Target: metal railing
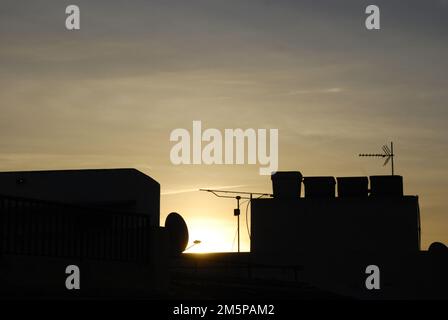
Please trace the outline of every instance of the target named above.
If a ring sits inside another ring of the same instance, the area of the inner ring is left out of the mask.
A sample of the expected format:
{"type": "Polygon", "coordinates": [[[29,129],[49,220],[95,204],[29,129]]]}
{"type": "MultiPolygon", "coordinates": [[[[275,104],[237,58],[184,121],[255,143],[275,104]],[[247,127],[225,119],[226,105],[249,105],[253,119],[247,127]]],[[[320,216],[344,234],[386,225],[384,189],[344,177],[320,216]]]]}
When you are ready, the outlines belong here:
{"type": "Polygon", "coordinates": [[[96,208],[83,207],[51,202],[5,196],[0,196],[0,254],[30,255],[56,257],[72,257],[82,259],[115,260],[122,261],[147,261],[150,253],[150,241],[149,236],[150,226],[149,215],[138,214],[125,212],[108,211],[96,208]]]}

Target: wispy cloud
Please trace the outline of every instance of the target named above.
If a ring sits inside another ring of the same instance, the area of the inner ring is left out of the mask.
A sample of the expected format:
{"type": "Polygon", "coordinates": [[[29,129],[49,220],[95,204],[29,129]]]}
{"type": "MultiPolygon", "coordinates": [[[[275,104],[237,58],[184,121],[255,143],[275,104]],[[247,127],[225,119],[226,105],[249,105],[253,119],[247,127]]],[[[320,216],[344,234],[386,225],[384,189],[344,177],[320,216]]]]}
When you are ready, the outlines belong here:
{"type": "Polygon", "coordinates": [[[344,89],[337,87],[332,87],[334,88],[316,89],[312,89],[296,90],[290,91],[285,95],[294,95],[313,94],[324,94],[335,93],[339,93],[344,91],[344,89]]]}
{"type": "Polygon", "coordinates": [[[233,189],[237,188],[246,187],[250,185],[228,185],[226,186],[214,186],[190,188],[174,190],[170,190],[161,192],[161,195],[174,195],[183,193],[196,192],[200,190],[198,189],[209,189],[214,190],[233,189]]]}

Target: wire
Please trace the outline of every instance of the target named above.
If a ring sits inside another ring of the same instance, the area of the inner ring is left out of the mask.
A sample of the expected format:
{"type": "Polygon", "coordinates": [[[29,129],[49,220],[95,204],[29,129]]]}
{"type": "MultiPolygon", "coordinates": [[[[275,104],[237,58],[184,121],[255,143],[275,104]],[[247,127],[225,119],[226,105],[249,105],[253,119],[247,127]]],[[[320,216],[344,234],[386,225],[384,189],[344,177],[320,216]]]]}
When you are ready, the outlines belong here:
{"type": "MultiPolygon", "coordinates": [[[[232,198],[238,200],[239,206],[244,205],[247,201],[246,211],[245,209],[246,219],[246,227],[250,241],[251,235],[249,228],[248,215],[248,209],[250,204],[253,199],[253,195],[258,195],[257,199],[267,196],[268,197],[273,197],[273,194],[262,193],[246,192],[229,191],[221,190],[199,189],[201,191],[209,192],[218,197],[223,198],[232,198]],[[227,194],[241,194],[244,196],[225,195],[227,194]],[[240,203],[239,201],[243,199],[246,199],[240,203]],[[248,197],[243,195],[248,195],[248,197]]],[[[236,235],[238,234],[238,230],[239,224],[238,226],[232,244],[232,252],[234,246],[236,235]]]]}
{"type": "Polygon", "coordinates": [[[248,233],[249,239],[250,241],[251,239],[251,234],[249,229],[248,220],[248,210],[249,206],[251,203],[251,201],[248,201],[246,208],[246,213],[245,211],[246,218],[245,216],[246,220],[246,228],[248,233]]]}
{"type": "Polygon", "coordinates": [[[237,235],[238,229],[237,227],[235,233],[235,234],[233,239],[231,251],[233,252],[234,248],[235,240],[237,235]]]}
{"type": "MultiPolygon", "coordinates": [[[[251,239],[251,233],[249,229],[248,216],[248,212],[249,204],[250,206],[253,199],[249,199],[247,204],[245,213],[246,217],[245,216],[246,220],[246,228],[248,233],[249,239],[250,241],[251,239]]],[[[262,195],[261,195],[258,197],[254,199],[259,199],[264,196],[262,195]]]]}
{"type": "MultiPolygon", "coordinates": [[[[238,226],[237,226],[235,234],[233,240],[232,245],[232,250],[231,248],[232,252],[234,249],[235,241],[238,231],[238,226]]],[[[250,199],[249,199],[242,201],[240,204],[240,206],[245,204],[246,202],[248,207],[249,204],[250,202],[250,199]]],[[[246,226],[248,229],[247,218],[247,206],[246,209],[246,226]]],[[[249,237],[250,239],[250,235],[249,233],[249,237]]]]}

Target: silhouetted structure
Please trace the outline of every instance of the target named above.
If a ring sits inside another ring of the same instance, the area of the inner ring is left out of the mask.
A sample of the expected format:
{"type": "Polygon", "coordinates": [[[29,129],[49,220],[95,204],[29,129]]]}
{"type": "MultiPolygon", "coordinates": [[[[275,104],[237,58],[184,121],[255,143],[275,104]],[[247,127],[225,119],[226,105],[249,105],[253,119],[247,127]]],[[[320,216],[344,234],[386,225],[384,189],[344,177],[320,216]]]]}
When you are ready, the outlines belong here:
{"type": "MultiPolygon", "coordinates": [[[[368,198],[365,193],[366,189],[364,184],[368,177],[339,178],[341,196],[335,198],[335,188],[336,180],[332,177],[307,177],[303,179],[305,187],[305,198],[300,196],[284,198],[282,193],[279,198],[274,188],[274,198],[256,199],[252,200],[252,224],[251,253],[258,255],[279,255],[278,259],[293,260],[300,254],[306,252],[374,251],[381,252],[394,252],[398,251],[417,252],[419,248],[420,235],[419,230],[420,222],[418,200],[417,196],[402,196],[402,190],[396,190],[396,184],[391,187],[388,182],[398,180],[399,176],[370,177],[377,184],[368,198]],[[359,186],[363,186],[359,192],[355,191],[359,186]]],[[[300,180],[295,182],[300,185],[300,180]]]]}
{"type": "MultiPolygon", "coordinates": [[[[401,298],[448,297],[441,283],[448,284],[448,278],[444,272],[434,271],[443,266],[447,267],[447,255],[440,254],[437,260],[427,258],[427,253],[420,251],[420,212],[417,196],[403,196],[403,180],[401,176],[343,177],[337,179],[338,197],[335,193],[336,182],[333,177],[304,177],[303,182],[305,187],[304,198],[297,192],[293,198],[282,190],[294,185],[294,191],[301,190],[296,186],[302,183],[301,174],[288,172],[284,175],[300,179],[294,182],[289,179],[280,180],[286,185],[282,186],[273,178],[274,198],[256,199],[252,200],[251,226],[251,247],[252,261],[259,263],[275,263],[279,265],[295,265],[299,264],[303,266],[302,279],[320,287],[346,295],[367,298],[401,298]],[[381,291],[368,291],[365,286],[365,270],[368,265],[379,265],[383,276],[381,291]],[[370,191],[367,185],[370,179],[370,191]]],[[[428,252],[431,257],[435,256],[431,251],[446,252],[443,245],[435,246],[428,252]]]]}
{"type": "Polygon", "coordinates": [[[178,256],[186,249],[189,239],[188,228],[184,220],[178,213],[172,212],[167,217],[165,223],[165,229],[167,234],[168,242],[168,251],[170,256],[178,256]]]}
{"type": "Polygon", "coordinates": [[[0,172],[0,195],[47,201],[93,208],[99,208],[114,211],[145,214],[149,217],[151,225],[159,226],[160,206],[160,186],[158,182],[135,169],[99,169],[77,170],[33,171],[9,172],[0,172]]]}
{"type": "Polygon", "coordinates": [[[123,296],[123,293],[146,296],[166,291],[168,277],[166,255],[166,241],[163,229],[159,225],[160,186],[156,181],[134,169],[105,169],[103,170],[81,170],[14,172],[0,173],[0,252],[1,256],[0,273],[0,294],[8,296],[19,296],[34,295],[37,291],[42,296],[62,295],[69,296],[123,296]],[[80,267],[83,280],[79,292],[68,291],[65,287],[65,267],[72,264],[80,267]]]}
{"type": "MultiPolygon", "coordinates": [[[[101,170],[77,170],[0,173],[0,296],[13,297],[147,297],[200,298],[213,297],[322,298],[346,296],[371,299],[380,298],[447,298],[448,276],[448,248],[440,243],[433,243],[428,251],[420,251],[420,214],[417,196],[403,195],[403,180],[401,176],[343,177],[302,177],[301,172],[278,172],[272,176],[273,195],[237,192],[237,200],[244,198],[251,202],[251,252],[201,255],[181,255],[188,242],[188,228],[179,214],[171,213],[167,218],[164,228],[159,226],[160,186],[156,181],[134,169],[107,169],[101,170]],[[81,269],[81,290],[68,291],[65,286],[65,267],[74,264],[81,269]],[[374,264],[381,269],[381,290],[367,290],[365,286],[365,268],[374,264]]],[[[233,198],[232,191],[221,191],[224,197],[233,198]]],[[[217,190],[204,190],[216,194],[217,190]]]]}

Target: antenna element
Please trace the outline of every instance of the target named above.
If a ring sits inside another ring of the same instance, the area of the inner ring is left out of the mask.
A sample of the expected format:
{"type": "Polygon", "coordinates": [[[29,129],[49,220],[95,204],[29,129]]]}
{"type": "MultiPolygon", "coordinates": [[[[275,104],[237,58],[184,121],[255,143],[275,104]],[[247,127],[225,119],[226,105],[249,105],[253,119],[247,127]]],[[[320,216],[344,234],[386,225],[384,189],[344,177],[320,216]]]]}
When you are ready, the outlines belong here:
{"type": "Polygon", "coordinates": [[[395,157],[393,146],[393,142],[390,143],[390,149],[388,145],[383,145],[382,149],[384,153],[372,154],[359,154],[359,157],[379,157],[386,158],[386,159],[383,165],[384,166],[391,162],[391,175],[394,175],[394,155],[395,157]]]}

